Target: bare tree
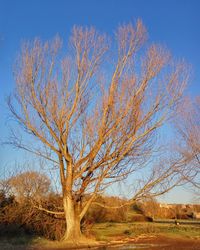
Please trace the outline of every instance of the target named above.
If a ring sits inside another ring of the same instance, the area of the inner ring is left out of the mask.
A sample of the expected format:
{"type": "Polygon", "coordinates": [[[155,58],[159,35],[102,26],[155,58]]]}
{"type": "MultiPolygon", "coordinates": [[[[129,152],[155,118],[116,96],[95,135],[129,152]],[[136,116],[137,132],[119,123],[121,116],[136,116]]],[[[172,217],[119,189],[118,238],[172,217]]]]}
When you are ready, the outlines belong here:
{"type": "Polygon", "coordinates": [[[194,188],[199,192],[200,186],[200,98],[199,96],[194,100],[192,100],[188,97],[183,100],[183,102],[179,108],[179,115],[176,121],[176,125],[178,129],[178,133],[181,139],[181,141],[177,147],[178,151],[182,158],[185,158],[185,169],[182,173],[185,181],[191,183],[194,188]]]}
{"type": "MultiPolygon", "coordinates": [[[[14,130],[11,137],[11,141],[14,145],[51,161],[55,167],[59,168],[62,188],[64,213],[67,226],[63,240],[72,240],[79,242],[82,238],[80,223],[85,214],[99,192],[103,191],[110,184],[124,179],[131,173],[142,170],[151,155],[154,148],[156,133],[166,119],[172,114],[174,106],[180,98],[184,87],[188,79],[188,74],[183,62],[174,62],[169,52],[160,45],[153,44],[147,48],[146,43],[146,31],[140,19],[135,26],[131,24],[118,27],[115,43],[104,34],[99,33],[93,28],[74,27],[66,55],[61,45],[61,41],[57,36],[53,41],[43,43],[37,39],[32,43],[25,43],[16,64],[15,74],[16,80],[16,92],[8,101],[9,108],[17,121],[29,135],[37,139],[35,143],[27,144],[14,130]]],[[[138,183],[138,189],[132,199],[136,199],[152,194],[155,196],[164,192],[175,185],[178,179],[176,169],[181,166],[176,165],[168,167],[152,166],[145,170],[146,177],[138,183]]]]}
{"type": "Polygon", "coordinates": [[[47,195],[49,194],[50,190],[50,179],[46,176],[43,174],[33,171],[28,171],[16,175],[8,179],[7,181],[11,188],[10,192],[14,193],[13,194],[19,202],[23,202],[25,200],[29,200],[33,201],[38,202],[47,195]]]}

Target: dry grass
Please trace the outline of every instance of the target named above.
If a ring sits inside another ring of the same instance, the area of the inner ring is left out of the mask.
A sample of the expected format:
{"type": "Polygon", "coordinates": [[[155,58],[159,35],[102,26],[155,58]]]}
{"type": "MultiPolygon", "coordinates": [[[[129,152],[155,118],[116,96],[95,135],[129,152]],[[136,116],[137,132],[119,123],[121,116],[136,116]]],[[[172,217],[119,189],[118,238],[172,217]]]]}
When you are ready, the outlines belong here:
{"type": "Polygon", "coordinates": [[[99,240],[106,240],[108,241],[117,237],[137,237],[140,235],[144,235],[144,234],[149,236],[154,235],[163,235],[171,237],[191,238],[195,238],[200,239],[200,225],[181,225],[177,226],[172,224],[161,223],[157,224],[153,223],[149,223],[145,222],[147,223],[103,223],[95,224],[92,231],[95,235],[98,241],[99,240]]]}

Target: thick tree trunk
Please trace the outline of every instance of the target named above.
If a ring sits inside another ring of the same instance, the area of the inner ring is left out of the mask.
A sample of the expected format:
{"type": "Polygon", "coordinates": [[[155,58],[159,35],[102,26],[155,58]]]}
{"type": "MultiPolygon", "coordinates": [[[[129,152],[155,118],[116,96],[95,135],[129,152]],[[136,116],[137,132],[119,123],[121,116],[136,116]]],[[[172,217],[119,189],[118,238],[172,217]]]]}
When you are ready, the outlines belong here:
{"type": "Polygon", "coordinates": [[[66,231],[63,238],[64,241],[69,241],[74,243],[78,243],[84,240],[84,237],[81,232],[80,217],[78,209],[72,198],[68,197],[64,197],[63,201],[64,205],[64,209],[66,222],[66,231]]]}

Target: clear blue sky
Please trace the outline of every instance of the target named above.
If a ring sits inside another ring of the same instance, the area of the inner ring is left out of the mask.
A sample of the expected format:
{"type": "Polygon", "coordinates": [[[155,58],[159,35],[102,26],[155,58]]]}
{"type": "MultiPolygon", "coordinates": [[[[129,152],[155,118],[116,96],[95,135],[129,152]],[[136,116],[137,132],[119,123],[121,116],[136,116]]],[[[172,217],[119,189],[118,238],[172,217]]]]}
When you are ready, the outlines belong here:
{"type": "MultiPolygon", "coordinates": [[[[0,123],[1,139],[4,140],[8,133],[7,128],[7,112],[5,102],[5,96],[9,94],[13,89],[14,84],[12,70],[14,60],[23,40],[39,37],[43,39],[47,39],[52,38],[56,33],[66,39],[71,29],[74,24],[95,26],[99,30],[112,34],[118,24],[133,21],[138,18],[142,19],[148,31],[150,41],[153,41],[165,44],[176,57],[184,57],[193,67],[193,76],[188,91],[191,95],[196,95],[200,94],[200,71],[199,67],[200,63],[200,0],[0,0],[0,84],[1,88],[0,95],[0,123]]],[[[0,146],[0,150],[1,168],[6,165],[12,164],[16,157],[20,155],[12,150],[8,152],[9,148],[0,146]]],[[[185,200],[189,199],[189,195],[185,195],[185,200]]]]}

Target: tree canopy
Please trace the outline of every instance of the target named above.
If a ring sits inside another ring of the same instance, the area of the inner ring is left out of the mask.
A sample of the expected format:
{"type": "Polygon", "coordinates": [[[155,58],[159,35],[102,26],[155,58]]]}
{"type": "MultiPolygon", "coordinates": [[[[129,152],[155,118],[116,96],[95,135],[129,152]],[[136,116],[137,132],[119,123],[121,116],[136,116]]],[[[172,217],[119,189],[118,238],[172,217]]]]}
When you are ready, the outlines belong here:
{"type": "MultiPolygon", "coordinates": [[[[28,145],[17,133],[13,132],[11,140],[15,146],[27,150],[52,162],[59,170],[63,196],[63,204],[66,217],[67,229],[64,239],[76,239],[80,237],[80,221],[99,192],[103,191],[110,184],[124,179],[131,173],[137,173],[144,169],[146,163],[152,155],[154,148],[157,131],[169,117],[174,115],[174,108],[181,97],[188,80],[188,72],[187,67],[183,61],[173,60],[172,56],[166,48],[156,44],[147,45],[147,31],[139,19],[135,25],[130,24],[119,26],[115,34],[115,39],[100,33],[93,27],[74,27],[69,42],[69,46],[62,46],[62,40],[58,37],[46,43],[36,38],[33,42],[25,42],[15,65],[16,93],[8,99],[9,108],[17,121],[28,134],[38,141],[28,145]]],[[[181,166],[175,162],[172,166],[158,164],[149,167],[144,177],[133,180],[136,188],[132,199],[137,199],[151,195],[155,196],[164,193],[179,182],[178,171],[181,166]]]]}

